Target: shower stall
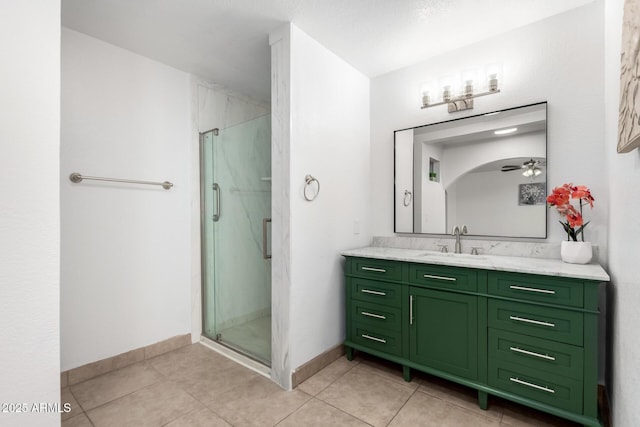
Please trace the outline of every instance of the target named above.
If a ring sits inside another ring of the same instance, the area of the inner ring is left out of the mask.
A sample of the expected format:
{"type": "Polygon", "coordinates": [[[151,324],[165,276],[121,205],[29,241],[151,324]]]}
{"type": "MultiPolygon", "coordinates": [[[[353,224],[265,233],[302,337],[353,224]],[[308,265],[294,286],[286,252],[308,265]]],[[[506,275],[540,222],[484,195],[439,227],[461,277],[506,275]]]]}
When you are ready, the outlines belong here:
{"type": "Polygon", "coordinates": [[[271,266],[270,262],[271,198],[271,144],[270,115],[266,115],[226,128],[214,129],[200,134],[202,268],[203,335],[269,367],[271,359],[271,266]]]}

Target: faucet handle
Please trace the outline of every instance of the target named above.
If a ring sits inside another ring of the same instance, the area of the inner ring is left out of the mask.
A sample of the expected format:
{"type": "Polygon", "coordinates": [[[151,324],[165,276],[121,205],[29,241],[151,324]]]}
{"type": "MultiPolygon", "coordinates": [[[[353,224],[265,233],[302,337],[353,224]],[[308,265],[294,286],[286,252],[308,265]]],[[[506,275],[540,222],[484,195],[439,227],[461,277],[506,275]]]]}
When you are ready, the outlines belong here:
{"type": "Polygon", "coordinates": [[[480,247],[472,247],[471,251],[471,255],[478,255],[478,249],[483,249],[480,247]]]}
{"type": "Polygon", "coordinates": [[[444,253],[448,253],[448,249],[447,245],[438,245],[436,246],[440,247],[440,252],[444,253]]]}

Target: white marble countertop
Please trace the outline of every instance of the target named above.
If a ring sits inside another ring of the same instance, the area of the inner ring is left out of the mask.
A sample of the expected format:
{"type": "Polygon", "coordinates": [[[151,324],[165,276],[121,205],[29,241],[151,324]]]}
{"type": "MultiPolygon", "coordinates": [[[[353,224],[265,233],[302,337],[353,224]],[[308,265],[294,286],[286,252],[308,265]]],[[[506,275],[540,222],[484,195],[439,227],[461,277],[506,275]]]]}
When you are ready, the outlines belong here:
{"type": "Polygon", "coordinates": [[[444,265],[482,269],[536,274],[601,281],[605,282],[610,280],[609,276],[601,266],[595,263],[582,265],[565,263],[557,259],[553,259],[491,255],[483,254],[479,255],[444,253],[426,250],[377,247],[367,247],[363,248],[342,251],[340,255],[366,258],[370,258],[444,265]]]}

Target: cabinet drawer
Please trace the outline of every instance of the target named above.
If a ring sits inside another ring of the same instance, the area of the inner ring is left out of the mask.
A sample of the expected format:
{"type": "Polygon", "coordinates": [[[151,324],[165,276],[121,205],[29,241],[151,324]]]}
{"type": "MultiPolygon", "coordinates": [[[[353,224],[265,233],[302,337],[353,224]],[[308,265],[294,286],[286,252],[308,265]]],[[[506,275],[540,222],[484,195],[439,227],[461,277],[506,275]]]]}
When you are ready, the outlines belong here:
{"type": "Polygon", "coordinates": [[[350,305],[352,316],[352,321],[376,329],[374,330],[382,329],[394,331],[401,331],[401,312],[399,308],[392,307],[356,300],[352,300],[350,305]]]}
{"type": "Polygon", "coordinates": [[[399,308],[401,304],[401,285],[392,283],[382,282],[353,277],[350,278],[351,288],[351,298],[357,300],[370,302],[399,308]]]}
{"type": "Polygon", "coordinates": [[[409,281],[413,284],[420,284],[449,289],[469,291],[473,292],[477,291],[477,275],[476,271],[463,268],[423,264],[410,264],[409,269],[409,281]]]}
{"type": "Polygon", "coordinates": [[[387,280],[402,281],[402,271],[403,263],[393,261],[364,258],[350,258],[350,274],[364,277],[387,280]]]}
{"type": "Polygon", "coordinates": [[[583,282],[563,278],[539,276],[524,274],[500,272],[490,272],[488,276],[488,293],[491,294],[537,302],[542,302],[552,304],[565,305],[575,307],[583,307],[584,301],[583,282]]]}
{"type": "Polygon", "coordinates": [[[581,381],[583,377],[583,348],[557,342],[489,328],[489,342],[488,354],[490,358],[519,364],[535,371],[543,371],[553,374],[573,378],[581,381]]]}
{"type": "Polygon", "coordinates": [[[401,333],[384,331],[365,325],[354,323],[351,328],[351,337],[353,342],[367,347],[372,349],[399,356],[401,355],[401,333]]]}
{"type": "Polygon", "coordinates": [[[579,312],[539,306],[533,304],[519,303],[502,300],[489,300],[488,309],[488,325],[493,328],[500,329],[537,337],[580,346],[583,344],[583,314],[579,312]]]}
{"type": "Polygon", "coordinates": [[[582,382],[577,380],[530,369],[506,362],[489,359],[488,381],[490,385],[505,391],[512,393],[563,409],[577,413],[582,413],[583,407],[583,391],[582,382]]]}

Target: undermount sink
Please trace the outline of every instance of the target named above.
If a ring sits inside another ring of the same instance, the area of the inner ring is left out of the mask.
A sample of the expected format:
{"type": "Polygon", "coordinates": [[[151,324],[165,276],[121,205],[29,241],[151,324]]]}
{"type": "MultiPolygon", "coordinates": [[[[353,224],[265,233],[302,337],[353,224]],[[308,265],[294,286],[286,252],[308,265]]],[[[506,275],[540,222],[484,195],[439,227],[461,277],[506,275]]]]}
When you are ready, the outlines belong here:
{"type": "Polygon", "coordinates": [[[479,260],[485,258],[481,255],[475,255],[463,253],[456,254],[458,253],[446,252],[430,251],[419,255],[421,257],[443,257],[456,258],[471,259],[475,259],[479,260]]]}

